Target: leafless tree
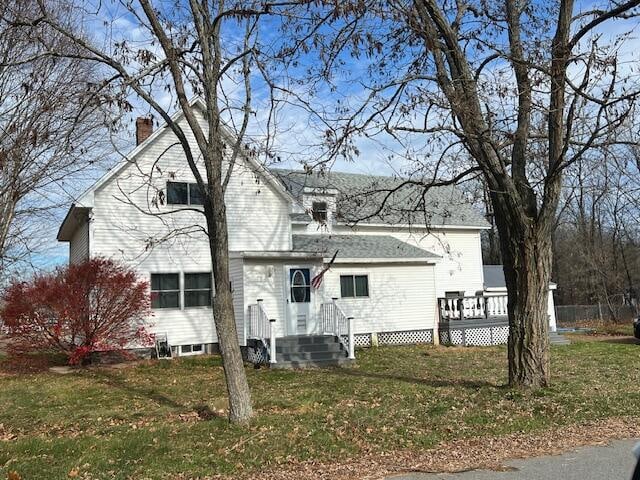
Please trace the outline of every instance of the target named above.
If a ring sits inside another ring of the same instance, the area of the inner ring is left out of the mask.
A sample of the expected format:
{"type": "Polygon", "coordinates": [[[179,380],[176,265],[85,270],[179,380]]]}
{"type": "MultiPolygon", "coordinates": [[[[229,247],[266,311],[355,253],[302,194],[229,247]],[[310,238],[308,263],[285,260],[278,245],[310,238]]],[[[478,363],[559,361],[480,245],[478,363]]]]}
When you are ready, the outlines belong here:
{"type": "MultiPolygon", "coordinates": [[[[46,24],[75,43],[81,52],[77,57],[94,63],[110,73],[112,78],[103,86],[122,90],[123,98],[136,97],[143,100],[155,115],[165,122],[175,136],[203,196],[204,220],[211,256],[215,295],[213,317],[221,352],[229,399],[229,421],[243,423],[252,417],[252,403],[236,331],[229,271],[228,232],[225,193],[237,161],[245,153],[250,122],[256,113],[253,108],[252,90],[255,79],[267,84],[267,64],[259,59],[268,57],[267,46],[259,41],[262,19],[276,17],[295,2],[224,1],[152,2],[148,0],[114,2],[116,6],[130,18],[144,38],[131,42],[114,34],[106,39],[104,47],[97,42],[79,36],[52,17],[49,2],[39,0],[40,12],[23,23],[30,25],[46,24]],[[205,125],[201,124],[198,109],[190,98],[199,95],[205,103],[205,125]],[[174,108],[181,109],[188,125],[187,130],[171,116],[174,108]],[[175,101],[168,104],[158,99],[161,94],[169,94],[175,101]],[[189,141],[192,134],[195,139],[195,149],[189,141]],[[198,167],[198,163],[204,165],[204,175],[198,167]]],[[[104,11],[101,3],[83,2],[76,7],[84,13],[85,19],[95,22],[104,11]]],[[[49,53],[56,55],[55,47],[49,53]]],[[[267,122],[273,120],[266,114],[267,122]]]]}
{"type": "Polygon", "coordinates": [[[601,151],[594,151],[577,161],[566,170],[563,206],[559,214],[559,225],[554,240],[555,261],[554,266],[555,277],[560,286],[558,300],[565,303],[600,304],[604,305],[609,317],[616,320],[616,305],[624,304],[631,305],[637,304],[640,279],[640,266],[638,262],[639,218],[640,212],[638,200],[640,173],[635,162],[635,146],[623,145],[601,151]]]}
{"type": "MultiPolygon", "coordinates": [[[[500,240],[509,300],[509,381],[512,386],[543,387],[550,382],[547,300],[552,261],[551,240],[563,183],[563,171],[592,149],[601,146],[629,116],[638,93],[636,81],[623,60],[628,29],[635,29],[638,0],[581,5],[571,0],[545,1],[509,0],[490,2],[483,0],[345,1],[317,9],[300,39],[307,49],[316,52],[323,64],[307,78],[318,92],[322,83],[343,94],[338,108],[329,112],[304,97],[304,103],[326,127],[327,162],[338,156],[357,157],[359,140],[385,136],[396,145],[423,145],[423,176],[414,175],[404,185],[430,187],[481,173],[488,188],[500,240]],[[467,165],[455,163],[462,150],[472,159],[467,165]],[[617,33],[604,30],[611,21],[616,20],[617,33]]],[[[421,161],[414,153],[411,161],[421,161]]]]}
{"type": "MultiPolygon", "coordinates": [[[[45,27],[29,28],[12,25],[12,19],[34,11],[35,2],[27,0],[0,3],[0,282],[12,264],[27,259],[33,251],[39,249],[37,230],[56,203],[52,188],[81,171],[90,168],[106,126],[105,105],[91,90],[96,81],[96,76],[85,62],[75,59],[63,59],[47,57],[38,37],[44,38],[59,51],[73,52],[73,45],[62,36],[45,27]]],[[[73,29],[72,19],[56,8],[55,17],[73,29]]]]}

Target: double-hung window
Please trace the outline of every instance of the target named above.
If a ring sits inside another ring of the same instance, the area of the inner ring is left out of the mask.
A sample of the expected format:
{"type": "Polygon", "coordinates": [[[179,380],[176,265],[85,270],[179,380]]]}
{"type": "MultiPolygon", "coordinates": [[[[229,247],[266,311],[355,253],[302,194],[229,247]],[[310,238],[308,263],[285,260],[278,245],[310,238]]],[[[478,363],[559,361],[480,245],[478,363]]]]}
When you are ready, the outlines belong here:
{"type": "Polygon", "coordinates": [[[185,308],[193,307],[212,306],[212,277],[211,273],[184,273],[184,302],[185,308]]]}
{"type": "Polygon", "coordinates": [[[341,297],[344,298],[369,297],[368,276],[366,275],[340,275],[341,297]]]}
{"type": "Polygon", "coordinates": [[[156,309],[173,308],[180,308],[180,288],[179,273],[168,273],[166,274],[151,274],[151,300],[152,308],[156,309]]]}
{"type": "Polygon", "coordinates": [[[197,183],[176,182],[168,181],[167,184],[167,204],[172,205],[203,205],[203,197],[200,189],[197,183]]]}

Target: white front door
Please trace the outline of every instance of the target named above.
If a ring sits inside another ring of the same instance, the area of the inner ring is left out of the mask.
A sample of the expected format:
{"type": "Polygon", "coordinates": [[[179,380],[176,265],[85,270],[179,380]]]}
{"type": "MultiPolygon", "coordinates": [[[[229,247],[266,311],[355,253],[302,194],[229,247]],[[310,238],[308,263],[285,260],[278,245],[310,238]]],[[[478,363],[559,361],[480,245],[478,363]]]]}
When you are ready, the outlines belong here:
{"type": "Polygon", "coordinates": [[[287,267],[287,316],[286,335],[301,335],[314,332],[315,320],[312,316],[312,300],[311,269],[308,267],[287,267]]]}

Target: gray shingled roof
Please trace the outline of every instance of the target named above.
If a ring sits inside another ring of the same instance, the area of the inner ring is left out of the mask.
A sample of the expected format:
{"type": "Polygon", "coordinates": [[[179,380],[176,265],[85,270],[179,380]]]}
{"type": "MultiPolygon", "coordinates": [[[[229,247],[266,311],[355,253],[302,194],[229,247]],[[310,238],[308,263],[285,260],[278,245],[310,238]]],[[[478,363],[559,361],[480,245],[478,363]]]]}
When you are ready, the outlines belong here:
{"type": "Polygon", "coordinates": [[[338,250],[338,258],[364,258],[387,259],[432,259],[439,258],[439,256],[427,251],[408,244],[390,236],[368,235],[304,235],[292,235],[293,243],[293,252],[318,253],[328,256],[333,256],[338,250]]]}
{"type": "Polygon", "coordinates": [[[484,285],[485,288],[502,288],[506,287],[506,284],[502,265],[483,265],[484,285]]]}
{"type": "Polygon", "coordinates": [[[289,216],[292,221],[302,223],[311,223],[312,219],[310,215],[306,213],[291,213],[289,216]]]}
{"type": "MultiPolygon", "coordinates": [[[[506,288],[506,283],[503,269],[503,265],[484,265],[483,268],[484,284],[484,288],[506,288]]],[[[555,287],[557,285],[553,282],[549,282],[551,287],[555,287]]]]}
{"type": "Polygon", "coordinates": [[[277,177],[294,197],[302,199],[305,187],[319,189],[334,189],[338,191],[337,206],[338,220],[349,222],[427,225],[481,226],[489,226],[483,216],[470,205],[468,201],[455,186],[444,186],[432,187],[424,193],[424,189],[417,185],[407,184],[390,195],[387,200],[383,201],[390,191],[407,180],[399,177],[377,176],[337,172],[313,173],[281,169],[270,169],[271,173],[277,177]],[[382,211],[378,211],[383,203],[382,211]]]}

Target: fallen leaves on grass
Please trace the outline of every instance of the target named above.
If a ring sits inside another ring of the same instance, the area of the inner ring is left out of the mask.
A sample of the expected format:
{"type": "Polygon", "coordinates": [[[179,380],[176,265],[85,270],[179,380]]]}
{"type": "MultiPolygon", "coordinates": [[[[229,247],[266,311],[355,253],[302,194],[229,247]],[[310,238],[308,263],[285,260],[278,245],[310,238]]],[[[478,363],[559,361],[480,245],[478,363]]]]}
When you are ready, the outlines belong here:
{"type": "Polygon", "coordinates": [[[13,433],[7,428],[4,426],[5,425],[0,423],[0,441],[8,441],[12,440],[16,438],[16,435],[13,433]]]}
{"type": "MultiPolygon", "coordinates": [[[[523,434],[519,433],[497,437],[487,437],[464,439],[441,444],[434,448],[420,451],[392,451],[379,454],[372,453],[338,461],[324,463],[315,461],[299,462],[292,461],[260,472],[264,477],[273,480],[290,480],[303,478],[307,480],[369,480],[382,479],[389,475],[413,472],[429,473],[456,472],[480,468],[485,469],[501,470],[505,468],[503,463],[507,460],[557,454],[581,446],[602,444],[616,439],[640,437],[640,418],[624,417],[555,428],[542,432],[523,434]]],[[[206,479],[248,479],[253,475],[213,476],[206,479]]],[[[179,479],[191,479],[188,475],[179,479]]]]}

